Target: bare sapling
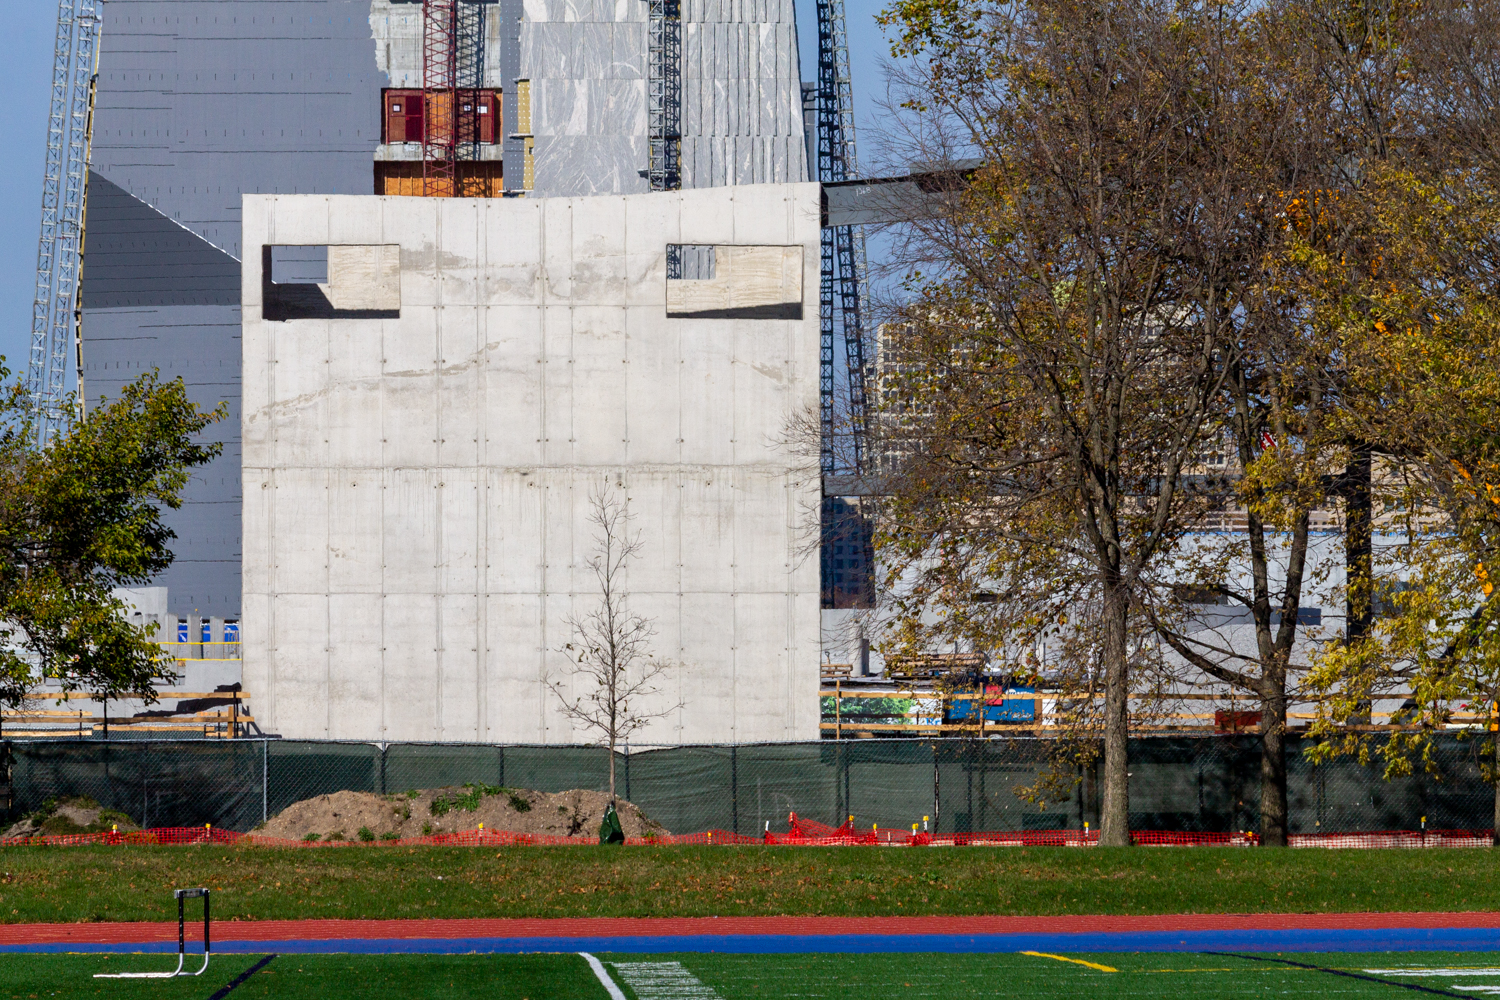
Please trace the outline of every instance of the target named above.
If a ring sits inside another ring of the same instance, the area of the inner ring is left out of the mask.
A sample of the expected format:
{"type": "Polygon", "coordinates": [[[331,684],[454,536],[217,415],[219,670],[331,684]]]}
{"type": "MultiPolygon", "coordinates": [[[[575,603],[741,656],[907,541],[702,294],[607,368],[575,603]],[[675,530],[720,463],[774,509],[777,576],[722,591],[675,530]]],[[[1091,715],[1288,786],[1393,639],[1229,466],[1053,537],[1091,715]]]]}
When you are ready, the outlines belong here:
{"type": "Polygon", "coordinates": [[[558,651],[567,654],[574,665],[565,678],[548,677],[547,686],[561,702],[563,713],[574,725],[606,745],[609,751],[609,793],[615,799],[617,746],[654,720],[665,717],[682,706],[678,703],[650,709],[660,691],[657,683],[672,665],[656,657],[650,643],[656,632],[654,620],[628,609],[627,566],[643,549],[640,533],[632,529],[628,498],[614,493],[607,484],[591,490],[589,520],[595,529],[596,548],[587,563],[598,584],[598,603],[583,616],[571,615],[565,619],[573,638],[558,651]]]}

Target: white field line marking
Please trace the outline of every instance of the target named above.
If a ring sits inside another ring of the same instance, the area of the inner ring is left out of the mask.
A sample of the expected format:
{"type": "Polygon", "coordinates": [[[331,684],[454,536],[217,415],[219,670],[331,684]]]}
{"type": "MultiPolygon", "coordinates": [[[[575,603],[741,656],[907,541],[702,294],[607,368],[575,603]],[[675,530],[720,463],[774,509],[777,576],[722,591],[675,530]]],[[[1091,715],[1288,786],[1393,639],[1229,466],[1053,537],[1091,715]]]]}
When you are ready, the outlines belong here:
{"type": "Polygon", "coordinates": [[[600,961],[590,953],[580,952],[579,955],[584,958],[608,993],[612,1000],[626,1000],[623,993],[608,974],[600,961]]]}
{"type": "Polygon", "coordinates": [[[612,962],[614,969],[640,1000],[722,1000],[716,992],[687,971],[680,962],[612,962]]]}
{"type": "Polygon", "coordinates": [[[1432,977],[1485,976],[1500,976],[1500,966],[1489,968],[1446,968],[1364,969],[1365,973],[1395,976],[1432,977]]]}
{"type": "Polygon", "coordinates": [[[1458,990],[1469,991],[1485,994],[1500,994],[1500,986],[1482,985],[1455,985],[1451,988],[1458,990]]]}

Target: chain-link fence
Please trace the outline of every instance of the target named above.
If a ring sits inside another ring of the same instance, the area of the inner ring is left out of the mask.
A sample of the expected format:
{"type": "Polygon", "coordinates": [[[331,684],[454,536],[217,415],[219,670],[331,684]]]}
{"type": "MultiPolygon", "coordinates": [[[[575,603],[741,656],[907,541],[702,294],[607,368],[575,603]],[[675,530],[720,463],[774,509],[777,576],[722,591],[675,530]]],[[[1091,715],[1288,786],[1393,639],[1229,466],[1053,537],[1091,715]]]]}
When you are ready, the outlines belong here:
{"type": "MultiPolygon", "coordinates": [[[[1015,790],[1035,783],[1054,743],[1045,738],[868,740],[633,748],[617,757],[617,791],[675,834],[717,829],[748,835],[785,830],[789,812],[837,826],[852,815],[858,827],[905,828],[927,816],[935,833],[1080,829],[1098,824],[1099,786],[1096,768],[1080,769],[1070,791],[1058,801],[1027,802],[1015,790]]],[[[86,795],[148,827],[204,825],[246,832],[295,802],[340,789],[382,793],[476,783],[550,792],[608,788],[608,753],[599,747],[221,740],[16,740],[3,744],[10,790],[7,819],[14,821],[54,797],[86,795]]],[[[1391,781],[1350,759],[1314,765],[1293,739],[1289,748],[1290,823],[1293,834],[1365,833],[1425,829],[1486,830],[1492,827],[1494,792],[1481,776],[1476,741],[1445,736],[1435,756],[1440,772],[1391,781]]],[[[1203,833],[1254,831],[1258,828],[1260,754],[1255,735],[1131,739],[1131,829],[1203,833]]]]}

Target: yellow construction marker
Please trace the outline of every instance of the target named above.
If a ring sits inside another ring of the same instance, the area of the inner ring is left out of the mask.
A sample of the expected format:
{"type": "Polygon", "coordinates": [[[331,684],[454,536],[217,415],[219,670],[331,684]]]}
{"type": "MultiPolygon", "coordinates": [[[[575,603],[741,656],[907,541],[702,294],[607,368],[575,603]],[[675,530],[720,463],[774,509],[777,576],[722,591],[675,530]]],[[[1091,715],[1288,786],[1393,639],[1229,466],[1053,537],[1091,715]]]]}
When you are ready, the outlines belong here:
{"type": "Polygon", "coordinates": [[[1020,954],[1036,957],[1042,957],[1085,966],[1100,971],[1114,973],[1120,970],[1104,965],[1058,955],[1033,951],[1024,951],[1020,954]]]}

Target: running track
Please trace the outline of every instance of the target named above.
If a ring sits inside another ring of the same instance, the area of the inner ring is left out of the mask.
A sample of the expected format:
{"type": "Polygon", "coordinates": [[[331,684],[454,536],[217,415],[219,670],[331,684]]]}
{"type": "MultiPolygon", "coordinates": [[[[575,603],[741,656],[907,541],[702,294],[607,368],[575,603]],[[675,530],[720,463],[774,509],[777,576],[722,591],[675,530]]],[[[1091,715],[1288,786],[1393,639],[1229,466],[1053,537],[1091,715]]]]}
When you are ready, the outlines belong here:
{"type": "MultiPolygon", "coordinates": [[[[849,953],[936,952],[963,953],[1035,951],[1068,952],[1177,951],[1500,951],[1500,913],[1463,913],[1360,913],[1338,914],[1106,916],[599,918],[521,919],[226,921],[213,924],[214,950],[219,953],[441,953],[600,952],[849,953]]],[[[0,953],[43,952],[176,952],[176,923],[121,923],[0,925],[0,953]]],[[[190,940],[202,933],[190,925],[190,940]]]]}

